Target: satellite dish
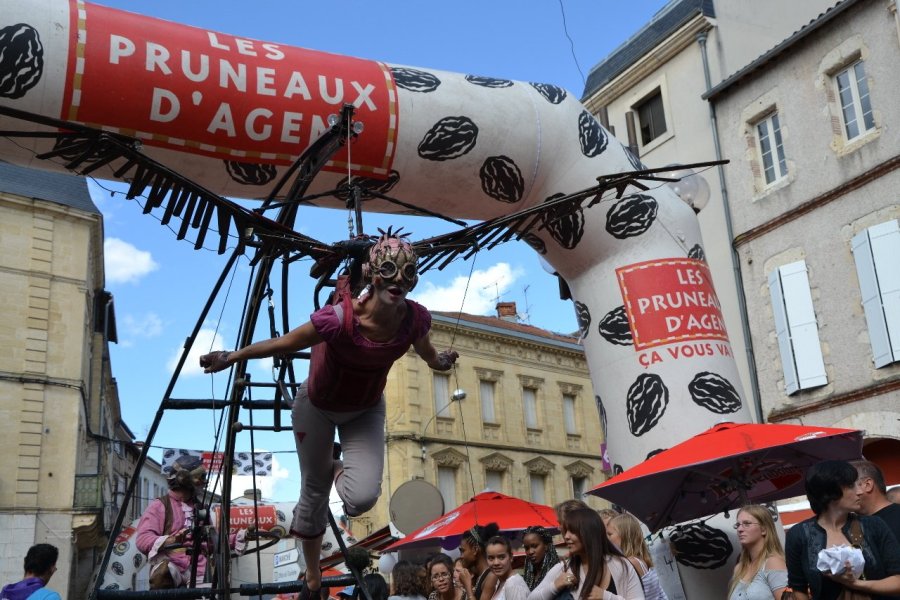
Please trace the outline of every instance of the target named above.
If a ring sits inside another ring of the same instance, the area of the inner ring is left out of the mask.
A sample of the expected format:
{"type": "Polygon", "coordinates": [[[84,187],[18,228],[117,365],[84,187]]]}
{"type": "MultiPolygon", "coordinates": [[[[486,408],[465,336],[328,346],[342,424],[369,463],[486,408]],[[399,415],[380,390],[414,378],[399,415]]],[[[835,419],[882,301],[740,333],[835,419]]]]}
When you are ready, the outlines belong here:
{"type": "Polygon", "coordinates": [[[392,494],[389,504],[389,513],[391,521],[400,532],[407,535],[441,516],[444,512],[444,502],[440,491],[433,485],[424,480],[416,479],[404,483],[392,494]]]}

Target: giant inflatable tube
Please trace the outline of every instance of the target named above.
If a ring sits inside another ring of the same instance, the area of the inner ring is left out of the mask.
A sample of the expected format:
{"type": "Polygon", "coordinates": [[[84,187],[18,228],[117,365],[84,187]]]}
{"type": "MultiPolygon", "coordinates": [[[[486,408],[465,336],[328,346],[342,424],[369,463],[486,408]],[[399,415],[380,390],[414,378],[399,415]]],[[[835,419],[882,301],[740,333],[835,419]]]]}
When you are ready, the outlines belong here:
{"type": "MultiPolygon", "coordinates": [[[[640,165],[569,92],[552,85],[464,75],[345,57],[202,30],[73,0],[0,0],[0,104],[121,132],[143,140],[146,153],[220,194],[249,198],[265,195],[294,158],[326,129],[327,117],[352,102],[365,131],[315,181],[310,193],[333,189],[348,175],[367,178],[380,191],[453,217],[482,219],[508,213],[593,185],[599,175],[635,170],[640,165]]],[[[646,192],[635,190],[573,213],[529,240],[568,283],[572,292],[611,460],[617,472],[722,420],[750,420],[707,265],[695,214],[663,185],[646,192]]],[[[0,140],[0,159],[40,168],[52,167],[33,156],[52,147],[53,140],[0,140]]],[[[34,128],[12,119],[1,119],[0,129],[34,128]]],[[[373,202],[366,209],[390,211],[397,207],[373,202]]],[[[344,206],[343,200],[324,198],[323,205],[344,206]]]]}

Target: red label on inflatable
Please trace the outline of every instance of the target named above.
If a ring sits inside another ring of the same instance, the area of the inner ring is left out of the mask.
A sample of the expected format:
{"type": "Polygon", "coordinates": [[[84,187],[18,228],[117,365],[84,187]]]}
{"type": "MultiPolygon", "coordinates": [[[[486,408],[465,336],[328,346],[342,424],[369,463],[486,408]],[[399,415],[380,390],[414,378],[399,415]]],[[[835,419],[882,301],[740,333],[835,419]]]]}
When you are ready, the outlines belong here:
{"type": "Polygon", "coordinates": [[[693,259],[662,259],[630,265],[616,269],[617,276],[629,321],[635,350],[641,350],[665,344],[701,339],[728,339],[718,299],[713,288],[709,269],[706,263],[693,259]]]}
{"type": "MultiPolygon", "coordinates": [[[[278,520],[276,507],[271,505],[258,505],[258,512],[251,506],[230,506],[230,526],[229,533],[233,534],[241,529],[245,529],[253,527],[261,531],[269,531],[275,528],[278,524],[278,520]]],[[[213,507],[214,522],[218,523],[221,510],[220,504],[213,507]]]]}
{"type": "MultiPolygon", "coordinates": [[[[396,90],[390,70],[382,63],[236,37],[75,1],[72,5],[73,30],[65,98],[63,119],[77,121],[140,138],[150,145],[193,152],[228,160],[288,164],[329,128],[328,115],[339,115],[344,103],[356,106],[354,120],[363,123],[364,131],[350,146],[351,169],[358,175],[383,178],[389,174],[396,145],[398,114],[396,90]]],[[[330,170],[347,172],[348,152],[344,146],[329,164],[330,170]]]]}

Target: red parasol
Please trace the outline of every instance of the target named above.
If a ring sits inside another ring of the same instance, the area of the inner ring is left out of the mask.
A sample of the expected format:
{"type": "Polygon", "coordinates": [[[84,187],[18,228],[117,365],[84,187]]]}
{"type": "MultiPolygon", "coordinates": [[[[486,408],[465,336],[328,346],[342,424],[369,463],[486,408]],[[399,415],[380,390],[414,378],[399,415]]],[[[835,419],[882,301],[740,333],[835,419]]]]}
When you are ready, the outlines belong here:
{"type": "Polygon", "coordinates": [[[746,424],[722,423],[658,454],[588,491],[625,508],[654,531],[666,526],[717,513],[751,503],[763,503],[804,494],[804,473],[809,466],[824,460],[853,460],[862,456],[862,432],[857,430],[777,424],[746,424]]]}
{"type": "Polygon", "coordinates": [[[495,492],[484,492],[478,494],[462,505],[415,531],[388,547],[384,551],[439,545],[447,549],[456,547],[463,534],[475,525],[484,525],[495,522],[503,532],[520,531],[530,526],[541,526],[554,531],[558,529],[556,514],[551,507],[530,502],[495,492]]]}

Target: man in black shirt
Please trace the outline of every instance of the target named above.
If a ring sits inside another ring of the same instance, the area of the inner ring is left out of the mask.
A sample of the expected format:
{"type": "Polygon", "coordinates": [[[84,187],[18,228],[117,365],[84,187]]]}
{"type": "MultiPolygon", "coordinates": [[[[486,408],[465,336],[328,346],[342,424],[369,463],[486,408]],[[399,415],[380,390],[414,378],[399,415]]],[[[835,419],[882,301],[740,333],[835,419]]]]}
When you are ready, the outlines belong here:
{"type": "Polygon", "coordinates": [[[896,538],[900,541],[900,504],[893,504],[886,496],[886,486],[883,474],[879,467],[870,461],[861,460],[851,462],[856,468],[859,477],[857,481],[858,487],[861,491],[860,495],[861,505],[860,514],[878,517],[885,521],[896,538]]]}

